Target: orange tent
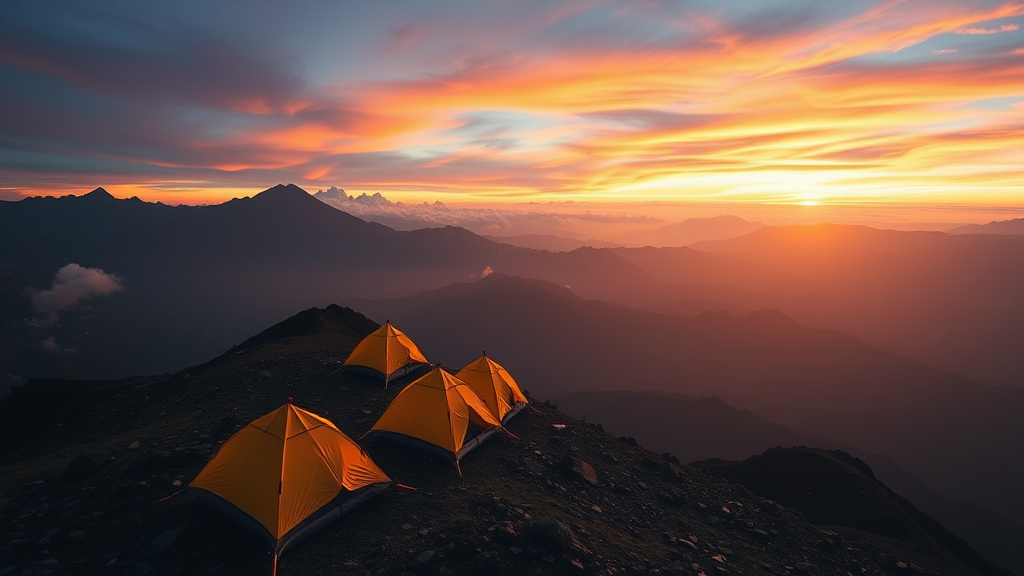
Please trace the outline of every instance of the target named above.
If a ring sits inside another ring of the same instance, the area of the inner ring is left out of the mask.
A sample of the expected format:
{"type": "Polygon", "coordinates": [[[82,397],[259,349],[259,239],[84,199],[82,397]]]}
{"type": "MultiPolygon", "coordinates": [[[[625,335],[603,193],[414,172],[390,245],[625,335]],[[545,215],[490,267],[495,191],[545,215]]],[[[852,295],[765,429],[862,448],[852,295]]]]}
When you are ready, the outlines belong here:
{"type": "Polygon", "coordinates": [[[415,365],[429,362],[413,341],[402,332],[395,328],[387,321],[384,325],[363,339],[344,362],[342,366],[352,366],[369,368],[381,373],[385,376],[385,387],[392,376],[400,376],[406,373],[415,365]]]}
{"type": "Polygon", "coordinates": [[[495,431],[501,429],[501,424],[492,414],[484,403],[470,387],[439,367],[435,367],[432,371],[411,383],[400,392],[372,428],[371,433],[404,442],[453,459],[460,474],[459,462],[464,455],[477,446],[495,431]]]}
{"type": "Polygon", "coordinates": [[[464,382],[477,393],[497,419],[503,423],[529,403],[515,381],[505,368],[492,360],[484,352],[480,358],[469,364],[456,374],[456,378],[464,382]]]}
{"type": "Polygon", "coordinates": [[[218,507],[241,523],[268,538],[277,558],[287,547],[339,517],[389,486],[390,480],[360,447],[328,420],[289,404],[285,405],[251,423],[228,439],[191,483],[190,488],[197,490],[197,495],[218,507]]]}

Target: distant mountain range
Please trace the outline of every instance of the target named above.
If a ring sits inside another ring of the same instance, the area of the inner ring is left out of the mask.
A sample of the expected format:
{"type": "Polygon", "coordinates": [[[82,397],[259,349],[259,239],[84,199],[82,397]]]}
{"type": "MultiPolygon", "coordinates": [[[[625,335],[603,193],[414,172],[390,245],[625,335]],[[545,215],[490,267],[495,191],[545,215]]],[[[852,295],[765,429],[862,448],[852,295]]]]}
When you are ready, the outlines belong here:
{"type": "Polygon", "coordinates": [[[17,202],[0,202],[0,288],[7,297],[0,309],[5,330],[0,342],[0,371],[19,376],[110,378],[178,369],[238,342],[260,326],[294,309],[329,303],[342,297],[406,295],[483,275],[491,270],[541,277],[599,295],[627,293],[656,281],[629,262],[609,252],[589,250],[555,254],[495,243],[460,228],[446,227],[403,232],[356,218],[316,200],[299,187],[278,185],[255,196],[212,206],[171,206],[132,199],[118,201],[101,188],[81,197],[30,198],[17,202]],[[70,263],[96,268],[123,279],[124,291],[68,310],[46,330],[32,324],[34,314],[28,291],[46,290],[56,270],[70,263]],[[48,338],[56,344],[44,350],[41,343],[48,338]]]}
{"type": "MultiPolygon", "coordinates": [[[[746,236],[691,248],[579,249],[555,254],[496,243],[459,228],[447,227],[402,232],[355,218],[318,201],[296,186],[277,186],[258,195],[213,206],[193,207],[115,199],[101,189],[82,197],[36,198],[0,203],[0,291],[11,296],[0,305],[0,324],[9,327],[0,339],[0,357],[19,359],[14,365],[0,359],[0,371],[15,375],[109,378],[176,369],[223,349],[287,310],[325,304],[344,297],[398,297],[478,277],[491,271],[567,284],[578,295],[682,316],[717,310],[741,314],[766,307],[780,309],[804,325],[844,330],[874,345],[989,383],[1020,386],[1024,377],[1024,283],[1024,237],[897,232],[847,226],[763,227],[746,236]],[[46,290],[57,269],[70,263],[98,268],[124,279],[124,291],[83,303],[43,332],[25,325],[34,315],[26,289],[46,290]]],[[[368,196],[353,204],[379,202],[368,196]]]]}
{"type": "Polygon", "coordinates": [[[1011,235],[1024,235],[1024,218],[1018,218],[1001,221],[993,221],[986,224],[970,224],[954,228],[948,231],[949,234],[988,234],[1011,235]]]}
{"type": "Polygon", "coordinates": [[[745,235],[762,228],[763,224],[759,222],[751,222],[732,215],[721,215],[710,218],[693,218],[651,230],[631,232],[621,235],[616,239],[628,246],[680,247],[704,241],[722,240],[745,235]]]}
{"type": "Polygon", "coordinates": [[[588,239],[583,240],[552,235],[530,234],[526,235],[506,236],[483,235],[484,237],[495,242],[526,248],[545,250],[552,252],[569,252],[583,247],[598,248],[608,248],[617,247],[622,244],[601,240],[588,239]]]}
{"type": "MultiPolygon", "coordinates": [[[[1024,265],[1024,236],[950,235],[938,232],[896,232],[855,226],[817,225],[809,226],[764,227],[751,234],[734,239],[696,244],[688,248],[654,248],[612,250],[665,284],[677,286],[678,298],[662,292],[660,301],[633,304],[671,312],[670,302],[690,299],[711,300],[749,310],[765,307],[778,308],[806,326],[839,329],[874,345],[952,371],[993,384],[1017,386],[1024,384],[1024,341],[1024,265]]],[[[689,313],[693,306],[681,306],[683,313],[689,313]]]]}

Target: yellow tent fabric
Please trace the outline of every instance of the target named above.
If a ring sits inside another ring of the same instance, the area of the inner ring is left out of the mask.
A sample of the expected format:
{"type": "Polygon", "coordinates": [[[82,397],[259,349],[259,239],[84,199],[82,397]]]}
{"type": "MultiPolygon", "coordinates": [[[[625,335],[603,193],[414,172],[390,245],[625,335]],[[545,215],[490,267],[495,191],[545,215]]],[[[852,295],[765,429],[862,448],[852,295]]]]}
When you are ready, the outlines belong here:
{"type": "Polygon", "coordinates": [[[328,420],[288,403],[251,423],[227,440],[189,486],[205,490],[232,504],[255,520],[267,530],[275,544],[300,523],[339,496],[343,490],[353,492],[378,483],[390,483],[389,479],[360,447],[328,420]]]}
{"type": "Polygon", "coordinates": [[[382,373],[387,378],[403,367],[411,363],[427,363],[428,361],[424,355],[412,340],[402,332],[392,326],[389,321],[362,340],[344,362],[344,366],[361,366],[374,369],[382,373]]]}
{"type": "Polygon", "coordinates": [[[500,428],[501,424],[491,413],[484,402],[467,385],[438,366],[432,371],[411,383],[399,393],[373,427],[372,431],[392,432],[424,441],[440,448],[458,461],[466,444],[466,438],[470,422],[484,430],[500,428]]]}
{"type": "Polygon", "coordinates": [[[499,421],[504,421],[506,416],[529,403],[515,381],[506,369],[483,354],[480,358],[469,364],[456,374],[457,378],[473,389],[499,421]]]}

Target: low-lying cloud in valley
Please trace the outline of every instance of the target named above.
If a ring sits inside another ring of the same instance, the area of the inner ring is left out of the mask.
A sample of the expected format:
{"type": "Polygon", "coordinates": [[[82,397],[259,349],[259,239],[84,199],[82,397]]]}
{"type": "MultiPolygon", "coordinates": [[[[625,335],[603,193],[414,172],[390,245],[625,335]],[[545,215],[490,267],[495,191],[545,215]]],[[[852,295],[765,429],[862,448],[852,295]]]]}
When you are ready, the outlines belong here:
{"type": "Polygon", "coordinates": [[[51,289],[32,292],[30,297],[33,308],[40,314],[40,318],[32,322],[39,327],[54,324],[58,320],[60,313],[73,309],[86,300],[96,297],[123,291],[122,279],[101,269],[84,267],[76,263],[71,263],[57,270],[51,289]]]}

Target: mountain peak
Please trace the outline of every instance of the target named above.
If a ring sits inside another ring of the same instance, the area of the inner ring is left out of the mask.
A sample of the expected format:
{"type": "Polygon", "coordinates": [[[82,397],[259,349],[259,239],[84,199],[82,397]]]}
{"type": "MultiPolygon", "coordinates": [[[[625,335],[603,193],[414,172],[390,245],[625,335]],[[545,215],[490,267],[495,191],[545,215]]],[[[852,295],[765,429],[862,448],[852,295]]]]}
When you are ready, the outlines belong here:
{"type": "Polygon", "coordinates": [[[88,193],[79,197],[91,201],[106,201],[117,200],[111,194],[102,187],[98,187],[88,193]]]}
{"type": "Polygon", "coordinates": [[[303,189],[296,185],[290,183],[288,184],[279,184],[261,192],[252,197],[253,199],[270,200],[288,200],[306,197],[313,198],[303,189]]]}

